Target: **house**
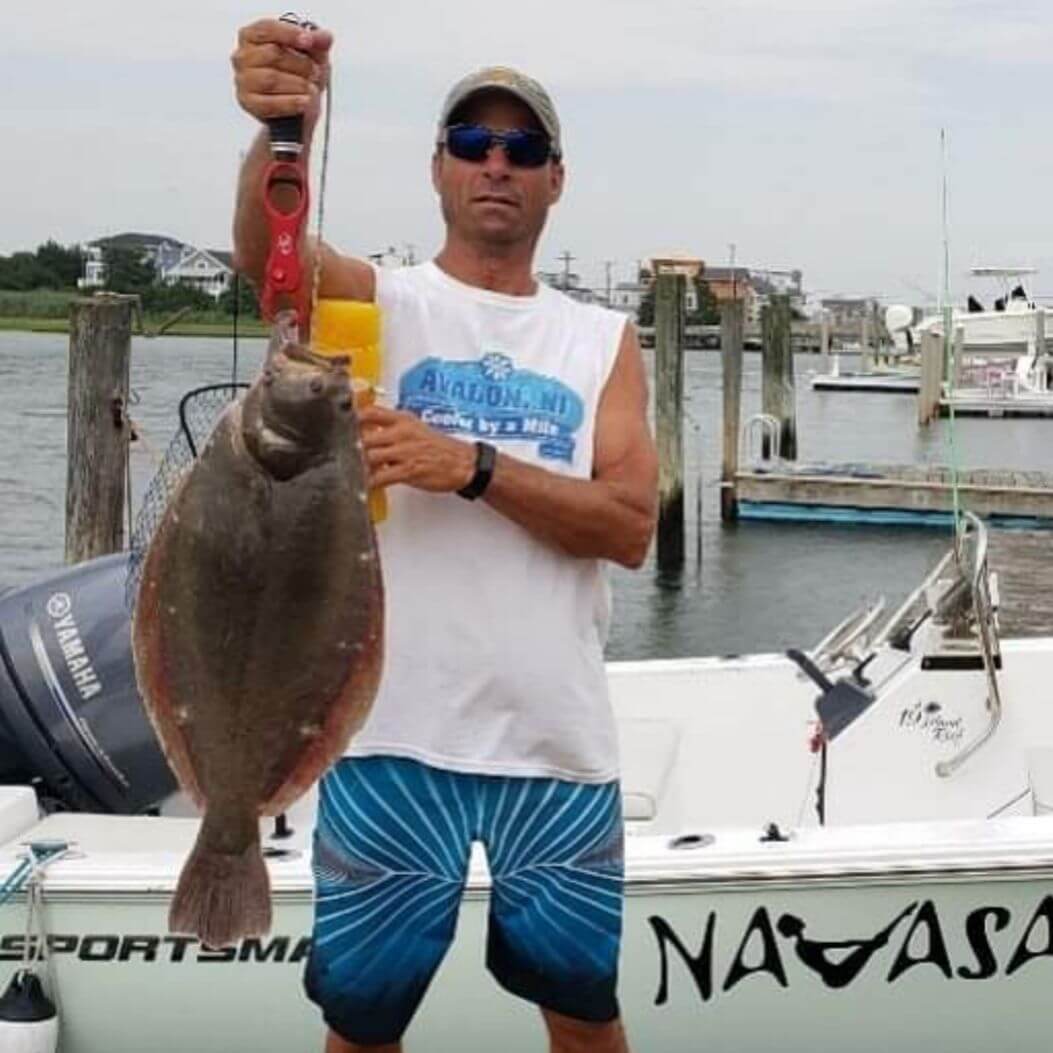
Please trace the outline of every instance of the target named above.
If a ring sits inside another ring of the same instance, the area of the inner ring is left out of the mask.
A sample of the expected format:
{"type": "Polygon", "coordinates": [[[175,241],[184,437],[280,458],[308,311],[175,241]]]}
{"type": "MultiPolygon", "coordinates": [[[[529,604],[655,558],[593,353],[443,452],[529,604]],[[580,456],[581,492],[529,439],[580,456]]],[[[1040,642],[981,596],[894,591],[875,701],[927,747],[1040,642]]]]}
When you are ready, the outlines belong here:
{"type": "Polygon", "coordinates": [[[880,305],[876,299],[868,297],[836,297],[821,300],[823,310],[828,313],[832,325],[836,328],[847,328],[858,327],[865,317],[876,318],[880,312],[880,305]]]}
{"type": "Polygon", "coordinates": [[[120,248],[139,252],[141,259],[150,261],[160,282],[171,285],[180,282],[194,286],[217,298],[231,286],[234,274],[232,253],[222,250],[203,250],[167,236],[134,232],[128,232],[114,236],[101,238],[81,246],[85,257],[84,274],[78,281],[78,287],[85,289],[102,288],[107,280],[104,256],[106,248],[120,248]]]}
{"type": "Polygon", "coordinates": [[[763,269],[754,267],[750,269],[754,286],[759,292],[763,290],[770,294],[788,295],[792,302],[797,298],[803,302],[804,294],[802,286],[803,274],[800,270],[763,269]]]}
{"type": "Polygon", "coordinates": [[[758,322],[761,308],[771,302],[773,296],[780,295],[787,296],[792,310],[800,316],[806,315],[806,298],[802,285],[803,276],[801,270],[783,270],[751,268],[751,277],[756,299],[756,313],[758,322]]]}
{"type": "Polygon", "coordinates": [[[700,306],[695,280],[707,276],[706,265],[702,259],[683,252],[675,252],[652,256],[640,267],[640,277],[641,299],[645,296],[653,283],[656,274],[677,274],[686,278],[685,300],[684,305],[685,311],[689,314],[696,312],[700,306]]]}
{"type": "Polygon", "coordinates": [[[644,274],[651,278],[657,274],[679,274],[691,279],[699,278],[705,271],[705,265],[702,259],[683,252],[675,252],[652,256],[643,267],[644,274]]]}
{"type": "Polygon", "coordinates": [[[634,316],[638,314],[641,303],[649,287],[646,283],[639,281],[635,282],[618,282],[612,292],[610,307],[614,309],[634,316]]]}
{"type": "Polygon", "coordinates": [[[160,279],[165,284],[181,283],[195,287],[217,299],[230,287],[234,277],[233,262],[233,254],[227,251],[199,249],[184,245],[184,251],[178,262],[159,273],[160,279]]]}
{"type": "Polygon", "coordinates": [[[744,315],[746,324],[755,324],[759,316],[760,305],[750,269],[742,266],[715,266],[706,268],[704,279],[718,306],[735,301],[741,301],[744,305],[744,315]]]}
{"type": "Polygon", "coordinates": [[[118,235],[100,238],[81,246],[85,256],[85,268],[83,276],[78,280],[78,287],[88,289],[102,287],[106,281],[104,253],[107,248],[127,249],[139,252],[141,258],[152,263],[158,276],[163,278],[165,271],[178,262],[186,248],[182,242],[167,236],[135,232],[126,232],[118,235]]]}
{"type": "Polygon", "coordinates": [[[85,243],[80,246],[84,262],[84,272],[77,282],[78,289],[100,289],[105,285],[106,273],[102,247],[95,243],[85,243]]]}

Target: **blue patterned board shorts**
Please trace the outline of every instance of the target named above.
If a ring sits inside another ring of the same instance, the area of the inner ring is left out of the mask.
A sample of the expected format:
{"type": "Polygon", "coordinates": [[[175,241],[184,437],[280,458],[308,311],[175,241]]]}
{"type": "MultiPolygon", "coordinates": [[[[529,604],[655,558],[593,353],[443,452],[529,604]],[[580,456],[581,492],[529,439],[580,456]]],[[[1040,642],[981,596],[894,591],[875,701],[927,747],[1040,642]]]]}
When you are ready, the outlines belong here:
{"type": "Polygon", "coordinates": [[[483,776],[439,770],[406,758],[368,757],[340,761],[322,780],[313,860],[316,888],[315,924],[306,975],[307,995],[322,1008],[327,1024],[345,1040],[365,1045],[399,1041],[452,941],[473,840],[486,846],[492,878],[486,967],[505,989],[542,1007],[582,1021],[607,1022],[619,1015],[615,993],[622,913],[623,837],[619,784],[592,785],[541,778],[483,776]]]}

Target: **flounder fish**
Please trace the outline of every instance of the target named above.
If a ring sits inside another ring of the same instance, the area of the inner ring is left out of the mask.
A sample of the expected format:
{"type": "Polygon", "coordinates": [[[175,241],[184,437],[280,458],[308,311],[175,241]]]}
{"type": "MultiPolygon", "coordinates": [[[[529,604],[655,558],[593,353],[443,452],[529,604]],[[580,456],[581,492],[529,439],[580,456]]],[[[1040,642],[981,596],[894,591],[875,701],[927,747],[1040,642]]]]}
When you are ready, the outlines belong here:
{"type": "Polygon", "coordinates": [[[367,475],[345,362],[322,358],[276,336],[263,371],[243,399],[227,408],[204,449],[173,495],[146,554],[133,621],[133,644],[138,681],[148,712],[179,782],[205,813],[197,841],[183,869],[170,907],[170,930],[197,935],[208,946],[223,946],[270,930],[270,885],[260,845],[259,817],[278,814],[304,793],[342,752],[368,714],[379,683],[382,655],[383,589],[375,537],[368,510],[367,475]]]}

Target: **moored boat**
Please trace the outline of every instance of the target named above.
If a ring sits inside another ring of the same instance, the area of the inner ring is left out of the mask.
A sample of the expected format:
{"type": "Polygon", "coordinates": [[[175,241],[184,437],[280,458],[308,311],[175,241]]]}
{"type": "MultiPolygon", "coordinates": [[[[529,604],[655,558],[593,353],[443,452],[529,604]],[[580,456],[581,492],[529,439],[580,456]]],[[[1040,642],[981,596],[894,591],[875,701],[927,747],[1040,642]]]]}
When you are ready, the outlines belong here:
{"type": "MultiPolygon", "coordinates": [[[[1046,311],[1031,295],[1023,284],[1037,272],[1032,267],[994,267],[982,266],[971,268],[971,277],[993,281],[998,289],[996,295],[986,303],[970,293],[964,306],[951,308],[951,331],[963,330],[963,348],[968,353],[1015,355],[1025,354],[1035,341],[1036,327],[1041,331],[1042,346],[1038,351],[1044,354],[1050,334],[1046,335],[1041,317],[1046,311]]],[[[897,349],[902,352],[918,349],[925,333],[944,333],[945,319],[942,312],[926,316],[914,324],[911,310],[898,305],[886,311],[886,323],[897,349]]]]}
{"type": "MultiPolygon", "coordinates": [[[[633,1049],[787,1049],[787,1035],[815,1050],[885,1050],[891,1045],[957,1051],[1001,1044],[1009,1027],[1021,1052],[1047,1048],[1048,988],[1053,972],[1053,716],[1044,689],[1053,678],[1053,639],[1000,640],[982,527],[974,521],[967,537],[893,615],[876,604],[850,617],[815,648],[785,655],[611,663],[609,682],[621,733],[626,834],[626,901],[621,996],[633,1049]]],[[[41,817],[33,788],[13,786],[0,790],[0,873],[13,874],[32,844],[60,849],[33,873],[45,907],[39,916],[49,957],[46,972],[61,1014],[61,1049],[70,1052],[321,1048],[322,1024],[299,988],[311,915],[310,838],[313,802],[301,802],[281,827],[264,827],[276,912],[271,935],[217,951],[165,930],[169,899],[198,824],[180,796],[166,797],[157,816],[63,811],[41,817]]],[[[408,1036],[419,1048],[524,1051],[542,1048],[536,1012],[504,994],[484,974],[484,931],[489,881],[484,859],[474,857],[456,943],[408,1036]]],[[[24,897],[3,906],[0,958],[12,973],[27,954],[24,897]]],[[[48,646],[48,601],[68,593],[54,583],[39,593],[40,639],[48,646]]],[[[575,890],[569,886],[552,912],[573,911],[575,890]]],[[[25,594],[8,594],[3,603],[33,612],[25,594]]],[[[61,666],[55,681],[73,690],[61,666]]]]}

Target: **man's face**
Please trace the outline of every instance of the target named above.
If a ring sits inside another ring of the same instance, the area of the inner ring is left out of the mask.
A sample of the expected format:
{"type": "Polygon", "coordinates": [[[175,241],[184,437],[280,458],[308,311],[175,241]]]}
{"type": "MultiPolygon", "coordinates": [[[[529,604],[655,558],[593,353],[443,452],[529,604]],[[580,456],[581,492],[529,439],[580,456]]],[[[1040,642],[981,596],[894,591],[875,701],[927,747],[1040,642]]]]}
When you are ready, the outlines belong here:
{"type": "MultiPolygon", "coordinates": [[[[516,167],[509,162],[502,146],[494,146],[482,162],[461,161],[440,147],[433,158],[432,175],[447,226],[469,241],[500,246],[535,242],[544,226],[548,210],[561,196],[564,178],[563,164],[550,160],[539,168],[516,167]]],[[[510,94],[495,91],[478,93],[458,115],[456,122],[483,125],[497,131],[517,129],[541,129],[531,109],[510,94]]]]}

